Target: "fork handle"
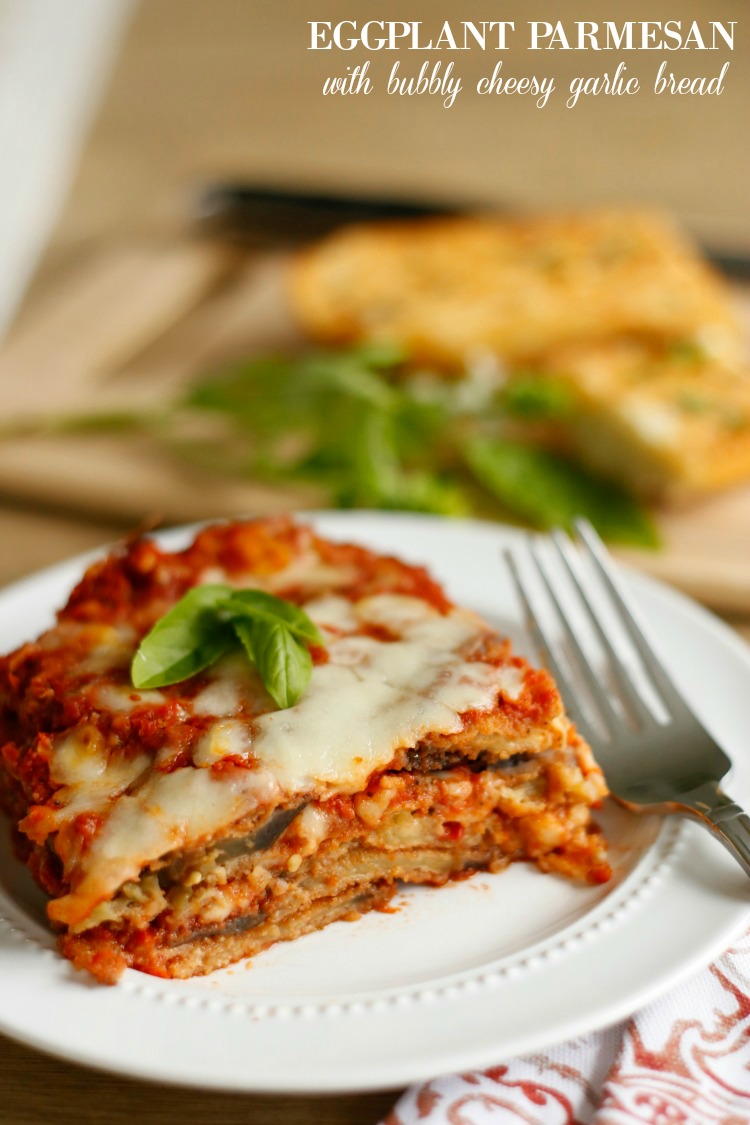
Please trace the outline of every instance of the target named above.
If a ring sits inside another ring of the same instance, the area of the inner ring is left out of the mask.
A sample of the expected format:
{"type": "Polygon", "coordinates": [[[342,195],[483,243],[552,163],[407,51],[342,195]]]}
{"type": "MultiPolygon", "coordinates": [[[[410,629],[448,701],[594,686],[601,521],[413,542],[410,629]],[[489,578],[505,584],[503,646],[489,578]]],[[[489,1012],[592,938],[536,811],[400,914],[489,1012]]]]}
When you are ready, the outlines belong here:
{"type": "Polygon", "coordinates": [[[703,823],[726,848],[750,876],[750,816],[722,790],[718,782],[707,782],[686,796],[681,803],[683,810],[703,823]]]}

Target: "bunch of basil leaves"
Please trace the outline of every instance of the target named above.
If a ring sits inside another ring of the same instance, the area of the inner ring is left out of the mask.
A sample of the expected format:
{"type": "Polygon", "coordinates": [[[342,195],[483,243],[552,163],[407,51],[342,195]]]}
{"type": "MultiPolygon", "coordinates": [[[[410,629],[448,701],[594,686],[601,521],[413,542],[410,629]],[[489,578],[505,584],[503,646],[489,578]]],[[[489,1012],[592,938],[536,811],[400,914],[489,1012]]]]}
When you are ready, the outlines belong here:
{"type": "Polygon", "coordinates": [[[450,515],[473,514],[515,518],[539,528],[570,527],[577,516],[587,517],[606,540],[654,547],[658,540],[649,513],[621,487],[592,474],[562,454],[512,436],[513,422],[540,423],[559,421],[575,408],[569,391],[560,381],[530,371],[501,386],[495,379],[465,377],[459,381],[419,372],[402,379],[403,354],[394,347],[368,346],[324,353],[249,360],[202,379],[174,407],[171,420],[210,419],[213,425],[187,438],[178,423],[169,439],[175,452],[213,470],[276,483],[312,483],[323,489],[336,506],[414,510],[450,515]]]}
{"type": "Polygon", "coordinates": [[[132,662],[131,679],[136,689],[153,689],[180,682],[203,670],[230,651],[240,649],[255,666],[266,689],[280,708],[290,707],[298,700],[308,685],[312,671],[311,644],[322,646],[324,641],[315,624],[301,608],[292,603],[257,589],[236,590],[224,584],[205,584],[189,590],[164,617],[159,620],[141,642],[132,662]]]}

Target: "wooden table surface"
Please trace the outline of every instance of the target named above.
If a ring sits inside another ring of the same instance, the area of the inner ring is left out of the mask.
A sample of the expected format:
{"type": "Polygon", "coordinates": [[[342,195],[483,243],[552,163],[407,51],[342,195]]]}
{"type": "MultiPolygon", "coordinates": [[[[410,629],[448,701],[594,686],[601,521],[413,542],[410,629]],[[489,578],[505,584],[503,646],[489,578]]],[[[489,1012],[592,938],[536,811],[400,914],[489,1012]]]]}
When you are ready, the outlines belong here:
{"type": "MultiPolygon", "coordinates": [[[[270,182],[332,183],[542,206],[620,201],[656,204],[677,213],[708,238],[736,246],[750,243],[750,149],[739,142],[750,74],[738,48],[732,61],[731,80],[722,99],[598,100],[571,114],[562,103],[535,113],[513,100],[464,98],[448,111],[428,99],[343,99],[324,103],[317,92],[332,63],[330,55],[305,52],[307,8],[300,0],[282,4],[239,4],[232,0],[151,0],[138,9],[56,232],[21,316],[33,315],[34,305],[81,249],[113,238],[173,234],[184,219],[189,188],[201,179],[238,173],[270,182]]],[[[71,1066],[0,1037],[0,1121],[5,1125],[50,1125],[85,1122],[175,1125],[187,1121],[297,1125],[377,1122],[388,1112],[396,1093],[310,1099],[219,1095],[147,1085],[71,1066]]],[[[27,505],[0,500],[0,585],[70,555],[111,540],[127,528],[112,518],[84,519],[38,499],[27,505]]],[[[544,70],[566,83],[583,63],[573,51],[544,55],[544,70]]],[[[456,15],[450,0],[414,2],[409,17],[439,21],[456,15]]],[[[599,5],[590,0],[560,0],[555,14],[568,19],[599,19],[599,5]]],[[[714,0],[711,18],[735,21],[745,14],[744,0],[714,0]]],[[[651,0],[631,0],[627,18],[654,19],[651,0]]],[[[324,16],[333,20],[350,18],[350,4],[331,0],[324,16]]],[[[684,0],[682,20],[706,17],[702,0],[684,0]]],[[[531,73],[542,62],[524,53],[514,60],[515,73],[531,73]]],[[[682,69],[711,69],[705,58],[679,52],[682,69]]],[[[527,12],[519,0],[509,0],[503,16],[524,22],[527,12]]],[[[398,4],[388,2],[378,10],[379,18],[404,18],[398,4]]],[[[483,60],[473,54],[460,63],[469,80],[483,60]]],[[[653,69],[653,60],[635,52],[628,65],[653,69]]],[[[750,639],[750,620],[732,622],[750,639]]],[[[607,68],[587,59],[589,74],[607,68]]]]}
{"type": "Polygon", "coordinates": [[[92,1071],[49,1058],[0,1036],[0,1089],[2,1093],[0,1120],[6,1125],[131,1125],[135,1120],[141,1125],[201,1125],[205,1122],[227,1125],[373,1125],[386,1117],[398,1096],[397,1092],[303,1098],[277,1097],[196,1091],[142,1083],[92,1071]]]}

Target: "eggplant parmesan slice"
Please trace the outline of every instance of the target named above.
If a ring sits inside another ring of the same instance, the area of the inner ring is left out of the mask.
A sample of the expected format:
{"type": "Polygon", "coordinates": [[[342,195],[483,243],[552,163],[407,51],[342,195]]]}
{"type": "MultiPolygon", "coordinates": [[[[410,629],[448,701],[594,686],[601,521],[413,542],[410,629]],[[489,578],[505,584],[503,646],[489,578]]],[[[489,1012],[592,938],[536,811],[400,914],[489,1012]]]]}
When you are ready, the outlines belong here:
{"type": "Polygon", "coordinates": [[[590,750],[570,724],[549,674],[534,669],[473,613],[455,607],[424,570],[352,545],[332,544],[289,519],[271,519],[206,527],[185,551],[167,552],[147,538],[129,544],[89,569],[49,631],[0,660],[0,797],[17,830],[19,853],[50,897],[48,912],[65,955],[103,981],[114,981],[126,966],[170,978],[202,974],[322,926],[387,904],[401,882],[438,885],[480,869],[496,871],[515,859],[529,859],[543,870],[597,882],[609,878],[604,844],[590,817],[607,790],[590,750]],[[231,654],[179,685],[135,691],[128,670],[139,640],[192,586],[216,582],[263,589],[304,607],[327,641],[313,651],[312,680],[297,704],[279,711],[245,656],[231,654]]]}

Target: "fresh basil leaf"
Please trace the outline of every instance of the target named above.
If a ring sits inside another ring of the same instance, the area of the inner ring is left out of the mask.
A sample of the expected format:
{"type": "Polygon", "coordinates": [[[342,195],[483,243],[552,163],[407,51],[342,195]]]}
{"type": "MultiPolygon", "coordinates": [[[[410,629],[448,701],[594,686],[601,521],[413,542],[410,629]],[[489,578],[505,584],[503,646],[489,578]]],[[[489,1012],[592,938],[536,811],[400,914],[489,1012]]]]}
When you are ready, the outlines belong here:
{"type": "Polygon", "coordinates": [[[277,394],[289,380],[294,370],[292,360],[271,357],[236,364],[216,374],[200,379],[188,391],[182,403],[186,406],[233,415],[241,415],[247,412],[253,412],[266,391],[274,387],[277,394]]]}
{"type": "Polygon", "coordinates": [[[403,344],[393,341],[380,340],[362,344],[348,353],[332,353],[338,356],[349,354],[363,366],[376,370],[390,370],[401,366],[409,359],[408,354],[403,344]]]}
{"type": "Polygon", "coordinates": [[[463,451],[466,463],[481,484],[513,512],[540,528],[559,526],[570,530],[576,517],[587,517],[605,539],[652,548],[658,545],[658,536],[647,513],[638,502],[617,485],[592,476],[579,466],[554,453],[505,439],[482,439],[466,444],[463,451]]]}
{"type": "Polygon", "coordinates": [[[339,505],[465,514],[471,509],[459,482],[443,463],[443,451],[451,448],[445,432],[452,421],[451,410],[432,401],[422,401],[406,387],[388,376],[405,361],[403,350],[390,345],[373,345],[341,351],[246,363],[196,385],[185,403],[190,409],[213,413],[224,425],[227,437],[208,435],[207,450],[214,441],[214,462],[251,476],[277,481],[310,482],[328,488],[339,505]]]}
{"type": "Polygon", "coordinates": [[[533,372],[519,372],[513,376],[503,389],[500,399],[501,406],[511,417],[531,421],[555,421],[568,418],[575,412],[575,398],[569,386],[559,378],[533,372]]]}
{"type": "Polygon", "coordinates": [[[392,494],[396,487],[399,474],[399,462],[391,416],[383,412],[365,408],[360,411],[350,430],[353,469],[357,486],[363,498],[371,503],[392,494]]]}
{"type": "Polygon", "coordinates": [[[414,470],[402,474],[390,496],[380,498],[380,506],[389,509],[422,512],[448,516],[467,516],[470,511],[469,499],[459,483],[447,475],[414,470]]]}
{"type": "Polygon", "coordinates": [[[301,640],[323,646],[324,640],[317,627],[307,614],[299,606],[258,589],[234,590],[231,595],[220,603],[232,620],[245,617],[255,619],[262,618],[271,624],[281,624],[301,640]]]}
{"type": "Polygon", "coordinates": [[[160,620],[143,639],[133,659],[130,677],[135,688],[146,689],[161,687],[184,680],[207,667],[232,647],[235,641],[231,628],[217,610],[219,605],[231,592],[231,588],[223,585],[202,585],[192,589],[160,620]]]}
{"type": "Polygon", "coordinates": [[[227,585],[195,586],[154,627],[142,642],[133,660],[131,675],[136,688],[162,687],[186,679],[211,664],[239,641],[255,664],[267,690],[280,707],[287,707],[297,700],[309,682],[313,663],[306,643],[324,644],[323,638],[314,623],[300,607],[260,590],[234,590],[227,585]]]}
{"type": "MultiPolygon", "coordinates": [[[[454,382],[426,371],[403,381],[397,375],[408,356],[391,346],[370,345],[336,351],[250,360],[201,380],[178,402],[170,424],[158,428],[159,438],[175,453],[215,472],[323,489],[339,506],[415,510],[451,515],[483,512],[494,495],[511,511],[541,527],[569,522],[572,514],[585,513],[608,539],[654,546],[658,542],[651,519],[627,493],[553,453],[503,440],[508,420],[564,422],[576,409],[573,393],[564,380],[536,369],[517,370],[505,386],[468,376],[454,382]],[[475,480],[467,480],[467,466],[475,480]]],[[[681,343],[673,349],[675,356],[693,357],[694,351],[681,343]]],[[[746,425],[745,418],[731,418],[726,426],[746,425]]],[[[698,409],[686,400],[684,410],[698,409]]]]}
{"type": "Polygon", "coordinates": [[[695,364],[700,363],[706,360],[706,352],[703,346],[696,340],[688,338],[674,341],[667,347],[667,358],[680,363],[691,364],[695,364]]]}
{"type": "Polygon", "coordinates": [[[711,410],[715,404],[710,397],[689,388],[686,388],[679,393],[677,400],[678,406],[686,412],[697,414],[705,413],[711,410]]]}
{"type": "Polygon", "coordinates": [[[387,409],[394,405],[397,393],[381,375],[356,362],[333,362],[328,358],[310,362],[310,376],[318,380],[321,390],[359,400],[380,409],[387,409]]]}
{"type": "Polygon", "coordinates": [[[420,467],[406,468],[400,452],[394,414],[372,409],[363,408],[352,414],[346,432],[348,465],[331,481],[337,503],[344,507],[371,507],[392,510],[414,510],[450,515],[465,514],[468,506],[458,484],[443,474],[420,467]]]}
{"type": "Polygon", "coordinates": [[[368,490],[365,494],[351,481],[340,482],[334,494],[337,505],[344,508],[371,507],[387,510],[423,512],[448,516],[465,516],[472,510],[469,498],[459,483],[449,478],[423,472],[411,471],[400,476],[391,482],[387,490],[382,488],[375,492],[368,490]]]}
{"type": "Polygon", "coordinates": [[[233,623],[235,631],[250,658],[256,666],[266,689],[280,708],[287,708],[295,704],[307,687],[312,673],[312,659],[308,648],[286,626],[271,621],[264,617],[250,618],[236,618],[233,623]]]}

